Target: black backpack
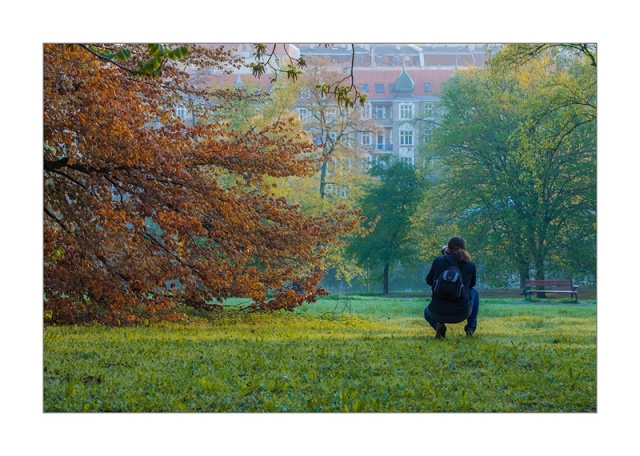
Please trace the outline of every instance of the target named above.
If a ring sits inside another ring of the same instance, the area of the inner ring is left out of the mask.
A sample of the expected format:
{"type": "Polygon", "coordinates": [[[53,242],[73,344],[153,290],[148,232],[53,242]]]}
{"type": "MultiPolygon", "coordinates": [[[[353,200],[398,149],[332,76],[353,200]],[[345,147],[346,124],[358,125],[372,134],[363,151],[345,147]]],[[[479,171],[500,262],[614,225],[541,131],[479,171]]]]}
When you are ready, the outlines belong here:
{"type": "Polygon", "coordinates": [[[443,299],[454,300],[461,300],[464,296],[464,285],[461,272],[457,263],[452,261],[448,256],[443,256],[449,265],[434,282],[432,289],[433,295],[443,299]]]}

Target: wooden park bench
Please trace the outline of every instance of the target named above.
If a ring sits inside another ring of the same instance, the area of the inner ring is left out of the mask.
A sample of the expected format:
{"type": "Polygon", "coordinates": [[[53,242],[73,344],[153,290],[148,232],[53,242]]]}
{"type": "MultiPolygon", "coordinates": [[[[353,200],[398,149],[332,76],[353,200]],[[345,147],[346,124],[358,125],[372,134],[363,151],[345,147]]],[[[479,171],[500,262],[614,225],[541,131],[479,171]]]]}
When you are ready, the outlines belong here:
{"type": "Polygon", "coordinates": [[[532,293],[548,293],[571,294],[572,299],[574,296],[577,303],[578,301],[578,295],[577,288],[579,287],[573,284],[572,280],[526,280],[525,283],[524,293],[525,299],[531,296],[532,293]]]}

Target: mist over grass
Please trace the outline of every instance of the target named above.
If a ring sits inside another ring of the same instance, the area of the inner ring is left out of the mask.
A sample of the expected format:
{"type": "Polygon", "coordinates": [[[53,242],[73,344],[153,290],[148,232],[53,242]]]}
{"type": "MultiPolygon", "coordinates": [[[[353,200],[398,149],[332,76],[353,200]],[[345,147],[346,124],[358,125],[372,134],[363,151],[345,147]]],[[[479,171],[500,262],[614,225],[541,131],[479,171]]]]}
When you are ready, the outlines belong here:
{"type": "Polygon", "coordinates": [[[521,299],[486,299],[481,302],[476,337],[465,337],[462,324],[449,326],[446,340],[434,340],[434,333],[421,316],[427,300],[417,298],[329,297],[291,312],[263,314],[230,311],[222,314],[192,313],[188,321],[138,327],[66,326],[44,328],[44,412],[431,412],[596,412],[596,307],[593,301],[577,304],[525,302],[521,299]]]}

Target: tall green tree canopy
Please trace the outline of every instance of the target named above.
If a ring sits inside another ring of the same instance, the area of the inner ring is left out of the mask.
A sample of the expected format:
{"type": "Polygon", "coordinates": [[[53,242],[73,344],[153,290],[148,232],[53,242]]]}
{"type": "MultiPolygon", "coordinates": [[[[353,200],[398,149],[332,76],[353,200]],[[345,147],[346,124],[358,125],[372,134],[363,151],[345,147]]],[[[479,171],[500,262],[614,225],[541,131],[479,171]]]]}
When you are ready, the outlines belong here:
{"type": "Polygon", "coordinates": [[[533,272],[536,278],[544,278],[550,270],[558,270],[557,274],[595,273],[596,145],[596,121],[595,67],[581,58],[554,60],[547,54],[513,69],[494,71],[463,71],[448,81],[443,93],[445,113],[431,145],[430,155],[442,169],[436,193],[426,204],[437,205],[439,213],[451,215],[479,252],[483,261],[497,270],[518,272],[522,281],[533,272]]]}
{"type": "Polygon", "coordinates": [[[417,259],[417,253],[414,245],[411,241],[412,227],[411,218],[415,211],[424,191],[424,179],[411,165],[398,160],[380,161],[370,169],[370,173],[378,180],[367,186],[360,202],[363,214],[367,219],[366,223],[376,222],[374,230],[365,236],[352,238],[346,250],[363,267],[376,268],[381,267],[383,271],[383,293],[389,293],[389,270],[394,263],[400,261],[409,264],[417,259]]]}

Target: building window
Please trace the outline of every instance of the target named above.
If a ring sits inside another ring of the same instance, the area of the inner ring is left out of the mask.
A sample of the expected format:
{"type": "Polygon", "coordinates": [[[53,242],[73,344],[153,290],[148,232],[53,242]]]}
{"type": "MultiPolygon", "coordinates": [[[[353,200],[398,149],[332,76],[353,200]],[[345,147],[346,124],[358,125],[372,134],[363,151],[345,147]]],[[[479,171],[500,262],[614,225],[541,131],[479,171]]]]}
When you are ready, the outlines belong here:
{"type": "Polygon", "coordinates": [[[335,108],[328,108],[326,111],[325,116],[327,121],[332,121],[336,119],[337,115],[337,109],[335,108]]]}
{"type": "Polygon", "coordinates": [[[431,90],[430,83],[424,83],[424,92],[431,92],[431,90]]]}
{"type": "Polygon", "coordinates": [[[179,118],[185,118],[187,114],[187,112],[185,106],[180,104],[181,105],[176,106],[175,110],[176,114],[179,118]]]}
{"type": "Polygon", "coordinates": [[[365,119],[371,119],[372,115],[372,107],[371,103],[365,103],[363,107],[362,116],[365,119]]]}
{"type": "Polygon", "coordinates": [[[400,146],[414,146],[414,133],[413,129],[410,125],[406,124],[401,127],[399,132],[400,146]]]}
{"type": "Polygon", "coordinates": [[[311,98],[311,90],[308,88],[304,88],[301,92],[301,98],[307,100],[311,98]]]}
{"type": "Polygon", "coordinates": [[[307,121],[309,118],[309,112],[307,108],[299,108],[297,109],[300,120],[303,122],[307,121]]]}
{"type": "Polygon", "coordinates": [[[403,146],[413,146],[413,132],[411,131],[400,131],[400,145],[403,146]]]}
{"type": "Polygon", "coordinates": [[[384,93],[384,84],[375,84],[375,87],[376,93],[384,93]]]}
{"type": "Polygon", "coordinates": [[[394,93],[395,91],[395,85],[394,83],[390,83],[389,86],[389,91],[390,93],[394,93]]]}
{"type": "Polygon", "coordinates": [[[364,83],[363,85],[362,83],[362,89],[361,87],[362,92],[367,93],[369,92],[369,85],[368,83],[364,83]]]}
{"type": "Polygon", "coordinates": [[[433,103],[427,103],[424,107],[425,118],[432,118],[433,116],[434,107],[433,103]]]}
{"type": "Polygon", "coordinates": [[[403,103],[401,104],[400,105],[400,119],[406,120],[410,120],[413,119],[414,115],[414,107],[413,103],[403,103]]]}
{"type": "Polygon", "coordinates": [[[366,132],[362,134],[362,142],[363,146],[371,146],[372,142],[372,133],[370,132],[366,132]]]}
{"type": "Polygon", "coordinates": [[[377,119],[385,119],[386,115],[386,110],[384,106],[380,105],[376,105],[374,109],[374,118],[377,119]]]}
{"type": "Polygon", "coordinates": [[[386,142],[384,133],[380,132],[378,132],[376,136],[376,148],[379,150],[385,150],[385,144],[386,142]]]}
{"type": "Polygon", "coordinates": [[[433,128],[431,125],[424,127],[424,141],[427,142],[433,137],[433,128]]]}

